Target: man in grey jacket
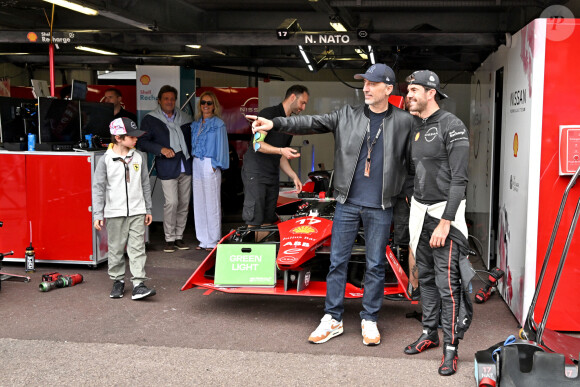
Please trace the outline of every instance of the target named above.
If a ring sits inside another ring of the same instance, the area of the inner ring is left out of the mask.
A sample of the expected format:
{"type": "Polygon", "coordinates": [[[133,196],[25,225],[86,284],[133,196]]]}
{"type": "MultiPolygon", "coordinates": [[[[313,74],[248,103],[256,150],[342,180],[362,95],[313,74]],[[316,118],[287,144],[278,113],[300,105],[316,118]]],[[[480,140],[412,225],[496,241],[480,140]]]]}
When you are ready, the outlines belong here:
{"type": "Polygon", "coordinates": [[[364,79],[365,105],[354,107],[347,105],[326,115],[281,117],[268,120],[257,116],[253,126],[253,131],[272,130],[298,135],[333,132],[335,139],[334,181],[334,195],[337,201],[332,231],[332,239],[329,272],[327,276],[327,292],[325,304],[325,314],[319,326],[308,338],[311,343],[323,343],[343,332],[342,315],[344,311],[344,301],[348,263],[357,233],[362,221],[366,243],[366,270],[361,314],[363,345],[378,345],[381,341],[376,324],[383,297],[386,247],[389,237],[393,205],[407,177],[410,153],[409,148],[409,138],[413,125],[413,119],[410,114],[389,104],[388,100],[395,83],[395,75],[392,69],[384,64],[374,64],[363,74],[356,74],[355,79],[364,79]]]}

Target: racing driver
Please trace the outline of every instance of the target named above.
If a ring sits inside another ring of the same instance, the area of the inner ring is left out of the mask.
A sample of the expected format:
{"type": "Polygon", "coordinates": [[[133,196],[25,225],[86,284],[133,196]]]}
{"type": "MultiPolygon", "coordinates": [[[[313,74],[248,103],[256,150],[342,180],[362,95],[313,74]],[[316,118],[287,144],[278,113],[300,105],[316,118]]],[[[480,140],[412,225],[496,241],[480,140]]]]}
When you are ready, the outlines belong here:
{"type": "Polygon", "coordinates": [[[411,141],[413,165],[415,169],[414,189],[409,223],[411,248],[415,254],[418,269],[421,294],[423,332],[417,340],[403,349],[406,354],[416,354],[439,345],[438,326],[440,316],[443,333],[443,358],[438,370],[439,374],[446,376],[456,373],[458,356],[457,346],[471,322],[472,310],[469,294],[465,290],[474,274],[467,258],[468,247],[465,217],[465,192],[468,179],[469,141],[468,131],[463,122],[451,113],[439,108],[437,100],[448,97],[441,91],[438,75],[431,71],[422,70],[413,72],[407,79],[408,87],[409,111],[417,113],[421,121],[414,131],[411,141]]]}

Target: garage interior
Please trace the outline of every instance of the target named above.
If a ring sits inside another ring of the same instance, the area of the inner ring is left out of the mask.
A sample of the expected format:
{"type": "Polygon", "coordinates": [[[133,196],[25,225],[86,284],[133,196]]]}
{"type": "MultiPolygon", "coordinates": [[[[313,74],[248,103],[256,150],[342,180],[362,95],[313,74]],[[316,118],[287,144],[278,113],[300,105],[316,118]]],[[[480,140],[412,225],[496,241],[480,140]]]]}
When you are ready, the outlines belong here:
{"type": "MultiPolygon", "coordinates": [[[[457,375],[443,384],[434,366],[440,359],[440,349],[410,359],[402,353],[403,346],[417,334],[421,324],[404,316],[421,309],[415,304],[385,301],[379,325],[385,342],[372,351],[361,345],[357,301],[346,302],[345,337],[322,346],[308,345],[306,338],[322,313],[321,299],[231,295],[197,289],[180,293],[180,287],[205,256],[201,251],[177,252],[169,257],[163,254],[160,227],[148,247],[151,282],[158,288],[158,297],[138,305],[126,298],[115,304],[107,297],[110,285],[104,265],[96,269],[41,265],[28,284],[6,282],[1,289],[0,360],[5,366],[0,384],[71,382],[101,385],[139,383],[239,385],[347,383],[353,385],[380,383],[384,385],[417,384],[456,386],[473,385],[473,354],[518,332],[519,325],[498,294],[477,307],[474,322],[460,350],[460,363],[457,375]],[[51,271],[82,272],[86,282],[73,288],[41,293],[35,289],[42,273],[51,271]]],[[[437,72],[451,96],[455,112],[467,125],[469,116],[472,73],[501,45],[509,45],[511,36],[550,7],[563,5],[575,15],[580,15],[580,1],[488,0],[461,1],[329,0],[168,0],[74,1],[98,12],[93,17],[39,0],[0,0],[0,79],[10,79],[10,86],[30,86],[30,79],[49,79],[48,43],[51,33],[55,43],[55,85],[67,85],[74,79],[93,84],[135,84],[135,79],[122,74],[135,71],[135,65],[167,65],[195,69],[197,86],[256,87],[262,82],[345,82],[357,88],[352,75],[363,71],[371,64],[371,51],[376,61],[392,66],[400,83],[414,70],[427,68],[437,72]],[[105,55],[78,50],[78,45],[108,51],[105,55]],[[315,65],[310,72],[299,49],[299,45],[315,65]],[[340,22],[347,31],[335,31],[330,22],[340,22]],[[107,73],[121,74],[118,79],[105,79],[107,73]],[[32,43],[30,33],[35,33],[38,39],[32,43]]],[[[21,265],[5,264],[5,271],[23,272],[21,265]]],[[[475,280],[474,292],[483,284],[475,280]]]]}
{"type": "Polygon", "coordinates": [[[0,63],[5,64],[0,76],[10,76],[14,85],[29,86],[29,79],[41,79],[48,65],[48,48],[43,39],[50,39],[50,30],[57,45],[55,56],[56,84],[69,84],[72,78],[81,79],[79,72],[86,72],[87,81],[95,80],[95,71],[134,70],[134,65],[175,65],[222,74],[238,75],[237,83],[231,76],[221,81],[202,77],[202,85],[221,86],[254,86],[259,79],[302,81],[317,80],[353,79],[348,75],[367,67],[371,49],[377,62],[384,62],[403,74],[422,68],[428,68],[441,74],[442,83],[469,83],[469,76],[499,45],[509,43],[509,37],[552,5],[564,5],[577,15],[580,5],[575,1],[496,0],[460,1],[314,0],[247,1],[237,0],[179,0],[162,2],[153,0],[83,1],[76,2],[94,10],[98,15],[92,16],[56,6],[44,1],[24,0],[7,0],[0,3],[0,63]],[[326,33],[337,34],[330,22],[338,22],[344,29],[349,42],[304,44],[304,35],[326,33]],[[308,71],[297,46],[301,44],[316,63],[316,73],[308,71]],[[78,50],[79,45],[107,51],[115,55],[101,55],[78,50]],[[28,32],[46,32],[34,44],[29,41],[28,32]]]}

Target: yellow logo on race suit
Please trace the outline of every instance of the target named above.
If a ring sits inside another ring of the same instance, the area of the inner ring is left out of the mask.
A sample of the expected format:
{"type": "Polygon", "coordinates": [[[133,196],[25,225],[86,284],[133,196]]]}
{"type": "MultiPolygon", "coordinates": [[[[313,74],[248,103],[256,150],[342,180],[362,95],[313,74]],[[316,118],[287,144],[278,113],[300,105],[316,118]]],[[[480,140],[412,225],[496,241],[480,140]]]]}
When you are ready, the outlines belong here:
{"type": "Polygon", "coordinates": [[[418,140],[420,136],[420,133],[418,132],[415,137],[415,141],[419,141],[418,140]]]}
{"type": "Polygon", "coordinates": [[[307,225],[303,225],[294,228],[290,230],[290,233],[295,234],[311,234],[316,233],[319,231],[317,229],[311,226],[307,225]]]}
{"type": "Polygon", "coordinates": [[[137,172],[139,172],[139,164],[135,163],[133,165],[134,170],[137,172]]]}

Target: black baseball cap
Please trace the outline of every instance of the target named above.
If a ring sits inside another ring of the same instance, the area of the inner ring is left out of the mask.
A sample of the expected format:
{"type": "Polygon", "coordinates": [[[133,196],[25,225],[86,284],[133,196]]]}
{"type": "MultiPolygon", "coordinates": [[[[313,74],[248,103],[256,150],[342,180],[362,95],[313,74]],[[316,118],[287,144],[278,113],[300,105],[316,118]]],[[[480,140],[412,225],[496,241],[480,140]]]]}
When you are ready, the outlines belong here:
{"type": "Polygon", "coordinates": [[[357,74],[353,77],[356,79],[366,79],[372,82],[383,82],[387,84],[394,85],[395,83],[395,73],[390,67],[385,64],[377,63],[368,68],[364,74],[357,74]]]}
{"type": "Polygon", "coordinates": [[[439,78],[436,73],[429,70],[419,70],[412,73],[407,79],[409,85],[413,84],[417,84],[426,87],[431,88],[436,90],[442,100],[449,97],[440,90],[440,82],[439,78]]]}
{"type": "Polygon", "coordinates": [[[122,118],[118,118],[114,120],[110,124],[110,133],[113,135],[126,135],[130,136],[139,137],[146,133],[138,129],[137,124],[132,120],[123,116],[122,118]]]}

